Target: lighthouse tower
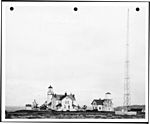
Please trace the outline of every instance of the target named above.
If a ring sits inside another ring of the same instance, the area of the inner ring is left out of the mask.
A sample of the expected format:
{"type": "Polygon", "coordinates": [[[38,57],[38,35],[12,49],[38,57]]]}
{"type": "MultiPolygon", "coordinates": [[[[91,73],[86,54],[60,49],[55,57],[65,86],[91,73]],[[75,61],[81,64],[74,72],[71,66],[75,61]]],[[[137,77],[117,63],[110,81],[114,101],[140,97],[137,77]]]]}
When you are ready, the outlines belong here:
{"type": "Polygon", "coordinates": [[[48,87],[47,98],[47,103],[48,105],[51,101],[52,97],[54,93],[53,91],[53,87],[51,85],[48,87]]]}
{"type": "Polygon", "coordinates": [[[106,93],[105,94],[105,99],[107,99],[111,100],[111,94],[112,93],[108,92],[106,93]]]}

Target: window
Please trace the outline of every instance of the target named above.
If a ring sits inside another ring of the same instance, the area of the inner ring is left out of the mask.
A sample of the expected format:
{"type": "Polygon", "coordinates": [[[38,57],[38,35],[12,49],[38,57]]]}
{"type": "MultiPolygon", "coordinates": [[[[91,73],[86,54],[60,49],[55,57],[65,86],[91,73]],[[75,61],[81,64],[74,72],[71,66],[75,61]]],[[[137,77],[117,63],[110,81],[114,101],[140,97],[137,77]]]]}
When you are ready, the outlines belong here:
{"type": "Polygon", "coordinates": [[[69,104],[69,101],[65,101],[65,104],[69,104]]]}

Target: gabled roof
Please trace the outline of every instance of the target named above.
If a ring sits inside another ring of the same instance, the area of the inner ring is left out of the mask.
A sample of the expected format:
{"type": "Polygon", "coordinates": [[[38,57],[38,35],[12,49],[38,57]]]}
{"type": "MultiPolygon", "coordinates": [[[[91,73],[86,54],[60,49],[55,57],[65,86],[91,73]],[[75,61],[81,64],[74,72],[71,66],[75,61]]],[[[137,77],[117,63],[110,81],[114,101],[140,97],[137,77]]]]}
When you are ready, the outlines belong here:
{"type": "Polygon", "coordinates": [[[64,98],[63,96],[61,100],[67,97],[73,100],[75,100],[75,96],[71,94],[69,95],[64,95],[64,98]]]}
{"type": "Polygon", "coordinates": [[[63,96],[64,98],[64,95],[57,94],[53,94],[53,98],[56,98],[57,100],[61,100],[63,96]]]}
{"type": "Polygon", "coordinates": [[[75,96],[71,94],[69,95],[65,94],[63,95],[57,94],[53,94],[53,98],[58,99],[56,100],[61,100],[67,97],[68,97],[73,100],[75,100],[75,96]]]}
{"type": "Polygon", "coordinates": [[[94,99],[92,103],[91,102],[92,106],[95,101],[96,105],[103,105],[104,100],[98,99],[94,99]]]}
{"type": "Polygon", "coordinates": [[[33,105],[29,104],[24,105],[27,107],[31,107],[33,105]]]}
{"type": "Polygon", "coordinates": [[[73,100],[75,100],[75,95],[71,94],[67,96],[69,97],[73,100]]]}

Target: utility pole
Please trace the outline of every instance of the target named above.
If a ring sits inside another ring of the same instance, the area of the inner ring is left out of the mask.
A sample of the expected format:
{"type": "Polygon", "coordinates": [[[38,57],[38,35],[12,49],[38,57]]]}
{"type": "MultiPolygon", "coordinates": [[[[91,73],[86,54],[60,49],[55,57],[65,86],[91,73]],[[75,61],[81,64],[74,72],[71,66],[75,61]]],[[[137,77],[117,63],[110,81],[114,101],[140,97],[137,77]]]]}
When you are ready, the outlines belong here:
{"type": "Polygon", "coordinates": [[[131,103],[129,102],[131,102],[130,93],[130,84],[129,69],[129,9],[128,7],[127,14],[127,28],[126,32],[127,30],[126,35],[126,53],[125,68],[125,77],[124,82],[125,80],[124,85],[124,101],[123,105],[124,107],[124,111],[126,111],[127,112],[129,107],[131,103]]]}

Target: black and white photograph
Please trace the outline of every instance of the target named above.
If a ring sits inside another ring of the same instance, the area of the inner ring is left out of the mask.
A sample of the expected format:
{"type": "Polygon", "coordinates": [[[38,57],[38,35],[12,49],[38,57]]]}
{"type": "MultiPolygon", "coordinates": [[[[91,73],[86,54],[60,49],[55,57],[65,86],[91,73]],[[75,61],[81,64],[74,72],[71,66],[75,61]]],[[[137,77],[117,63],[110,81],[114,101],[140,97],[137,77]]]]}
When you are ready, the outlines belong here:
{"type": "Polygon", "coordinates": [[[102,122],[148,122],[148,13],[149,6],[147,2],[2,2],[2,121],[51,121],[55,122],[59,121],[102,122]]]}

